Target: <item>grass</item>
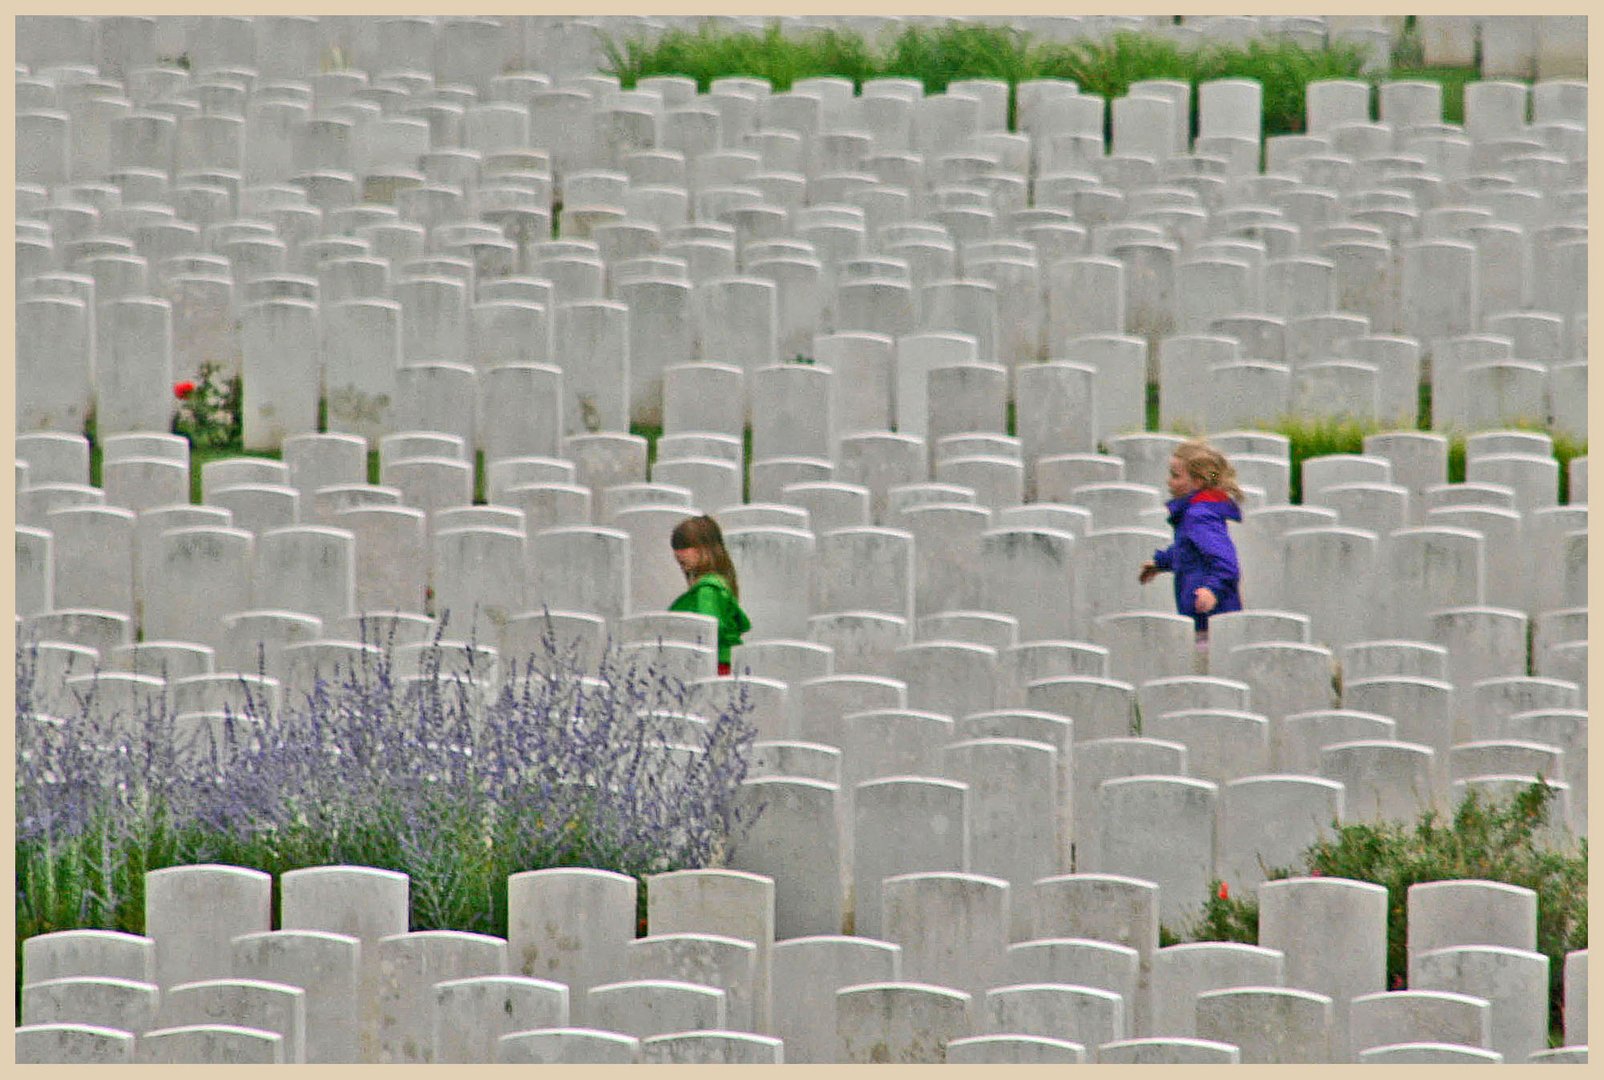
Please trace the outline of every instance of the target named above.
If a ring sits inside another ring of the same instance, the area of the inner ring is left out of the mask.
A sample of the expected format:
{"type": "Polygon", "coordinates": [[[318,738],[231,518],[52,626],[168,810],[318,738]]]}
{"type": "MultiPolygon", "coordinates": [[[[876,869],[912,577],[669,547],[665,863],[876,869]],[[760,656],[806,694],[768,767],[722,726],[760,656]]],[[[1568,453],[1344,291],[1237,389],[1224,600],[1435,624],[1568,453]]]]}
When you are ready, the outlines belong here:
{"type": "MultiPolygon", "coordinates": [[[[1530,431],[1548,434],[1552,441],[1554,455],[1559,464],[1558,487],[1558,502],[1562,505],[1569,504],[1569,464],[1574,458],[1587,456],[1587,439],[1550,430],[1546,424],[1533,419],[1517,419],[1507,424],[1507,429],[1530,431]]],[[[1448,483],[1463,483],[1466,478],[1466,451],[1464,434],[1456,430],[1442,431],[1449,439],[1448,483]]],[[[1431,386],[1424,383],[1420,388],[1419,430],[1431,431],[1431,386]]]]}
{"type": "MultiPolygon", "coordinates": [[[[202,493],[202,467],[210,462],[244,456],[249,456],[281,461],[282,453],[276,450],[262,450],[246,453],[241,446],[209,447],[195,448],[192,444],[190,453],[189,501],[193,504],[200,504],[204,501],[202,493]]],[[[88,483],[94,487],[103,487],[103,449],[98,439],[95,425],[91,422],[86,428],[85,435],[90,441],[90,473],[88,483]]]]}
{"type": "Polygon", "coordinates": [[[639,79],[664,73],[694,77],[703,93],[715,78],[737,74],[767,78],[778,91],[788,89],[796,80],[819,75],[837,75],[853,79],[856,85],[881,73],[863,36],[849,31],[824,30],[802,35],[783,35],[777,21],[760,33],[724,33],[707,25],[697,30],[673,30],[649,44],[642,38],[619,40],[604,38],[603,47],[607,60],[606,69],[618,75],[625,88],[633,87],[639,79]]]}
{"type": "Polygon", "coordinates": [[[763,77],[780,93],[804,78],[828,76],[850,79],[859,92],[865,81],[886,76],[921,80],[927,93],[941,93],[959,79],[996,79],[1009,84],[1008,128],[1017,127],[1015,89],[1020,82],[1043,78],[1073,79],[1083,91],[1112,98],[1124,95],[1135,81],[1173,78],[1193,85],[1223,78],[1253,78],[1261,83],[1265,135],[1304,131],[1304,89],[1311,80],[1366,77],[1373,84],[1387,78],[1431,78],[1444,84],[1444,117],[1455,124],[1463,114],[1463,84],[1476,75],[1473,69],[1422,67],[1404,49],[1395,68],[1381,75],[1362,76],[1364,57],[1359,47],[1339,42],[1323,48],[1306,48],[1292,41],[1256,40],[1244,45],[1183,45],[1156,35],[1122,31],[1099,41],[1043,41],[1017,28],[998,24],[949,24],[900,28],[872,41],[855,32],[829,28],[785,35],[775,22],[761,31],[726,32],[710,26],[667,32],[651,42],[642,37],[603,40],[607,68],[627,88],[652,75],[678,75],[693,78],[704,93],[715,79],[730,76],[763,77]]]}
{"type": "Polygon", "coordinates": [[[753,433],[750,425],[746,425],[743,430],[743,499],[750,501],[751,497],[751,469],[753,457],[753,433]]]}
{"type": "Polygon", "coordinates": [[[1296,417],[1285,417],[1270,423],[1253,426],[1285,435],[1289,440],[1289,453],[1292,466],[1289,481],[1289,503],[1301,504],[1301,464],[1308,458],[1334,454],[1358,454],[1363,452],[1363,439],[1365,435],[1382,429],[1378,426],[1361,424],[1352,420],[1311,419],[1296,417]]]}
{"type": "MultiPolygon", "coordinates": [[[[1289,500],[1295,504],[1301,502],[1300,478],[1302,461],[1307,458],[1331,454],[1363,454],[1363,441],[1366,435],[1394,429],[1390,426],[1362,423],[1350,419],[1334,420],[1293,417],[1282,417],[1267,423],[1255,424],[1254,428],[1281,433],[1290,440],[1291,474],[1289,500]]],[[[1587,441],[1549,432],[1543,425],[1534,423],[1516,423],[1509,426],[1508,430],[1530,430],[1550,434],[1559,468],[1558,500],[1562,506],[1568,502],[1568,466],[1571,459],[1587,454],[1587,441]]],[[[1464,483],[1466,475],[1466,440],[1464,434],[1456,432],[1439,432],[1448,438],[1448,483],[1464,483]]]]}
{"type": "MultiPolygon", "coordinates": [[[[1361,422],[1357,420],[1283,416],[1242,426],[1257,430],[1272,431],[1288,437],[1291,472],[1288,497],[1291,504],[1301,504],[1301,464],[1307,458],[1333,454],[1362,454],[1365,436],[1396,429],[1396,425],[1361,422]]],[[[1585,457],[1588,451],[1587,440],[1553,431],[1543,424],[1532,420],[1515,420],[1500,430],[1524,430],[1548,434],[1552,440],[1554,456],[1558,462],[1558,501],[1562,506],[1569,503],[1569,464],[1575,457],[1585,457]]],[[[1466,434],[1455,430],[1437,431],[1448,439],[1448,483],[1464,483],[1466,478],[1466,434]]],[[[1147,385],[1147,431],[1162,431],[1159,421],[1159,397],[1157,383],[1147,385]]],[[[1421,385],[1417,430],[1430,431],[1431,389],[1429,385],[1421,385]]]]}
{"type": "Polygon", "coordinates": [[[1394,79],[1422,79],[1441,83],[1443,91],[1443,116],[1445,123],[1463,124],[1463,97],[1465,84],[1480,77],[1475,66],[1427,66],[1424,61],[1424,49],[1420,38],[1416,16],[1407,16],[1402,34],[1395,43],[1391,59],[1393,69],[1387,77],[1394,79]]]}
{"type": "MultiPolygon", "coordinates": [[[[1264,131],[1266,135],[1296,133],[1305,130],[1304,89],[1309,82],[1323,79],[1358,78],[1363,65],[1363,54],[1355,47],[1341,44],[1323,49],[1308,49],[1291,42],[1254,41],[1244,46],[1209,45],[1196,48],[1180,46],[1168,41],[1137,34],[1116,34],[1103,43],[1081,42],[1042,48],[1042,75],[1075,79],[1084,91],[1112,98],[1125,95],[1133,82],[1150,79],[1174,79],[1192,83],[1195,102],[1197,84],[1213,80],[1231,78],[1255,79],[1261,84],[1264,131]]],[[[1197,110],[1192,108],[1194,136],[1197,110]]]]}
{"type": "Polygon", "coordinates": [[[1462,125],[1464,116],[1464,91],[1467,83],[1477,80],[1481,77],[1473,67],[1432,67],[1420,66],[1396,68],[1388,74],[1390,79],[1418,79],[1439,82],[1442,87],[1442,110],[1444,123],[1462,125]]]}
{"type": "MultiPolygon", "coordinates": [[[[1465,483],[1466,471],[1466,446],[1463,438],[1451,438],[1449,443],[1448,464],[1448,483],[1465,483]]],[[[1565,470],[1561,469],[1562,476],[1565,470]]]]}
{"type": "MultiPolygon", "coordinates": [[[[278,461],[282,459],[282,452],[277,450],[254,450],[246,454],[241,448],[231,447],[192,447],[190,451],[190,503],[199,504],[204,502],[202,491],[202,472],[205,465],[212,462],[244,456],[278,461]]],[[[307,508],[302,507],[303,515],[307,508]]]]}
{"type": "Polygon", "coordinates": [[[657,443],[664,431],[660,425],[645,425],[630,423],[630,433],[646,439],[648,456],[647,463],[649,476],[651,467],[655,464],[657,453],[657,443]]]}
{"type": "Polygon", "coordinates": [[[1570,502],[1569,479],[1569,466],[1571,461],[1579,457],[1585,458],[1587,454],[1587,443],[1585,439],[1580,440],[1563,434],[1554,434],[1553,438],[1554,444],[1554,455],[1559,464],[1558,487],[1558,497],[1561,504],[1567,506],[1570,502]]]}

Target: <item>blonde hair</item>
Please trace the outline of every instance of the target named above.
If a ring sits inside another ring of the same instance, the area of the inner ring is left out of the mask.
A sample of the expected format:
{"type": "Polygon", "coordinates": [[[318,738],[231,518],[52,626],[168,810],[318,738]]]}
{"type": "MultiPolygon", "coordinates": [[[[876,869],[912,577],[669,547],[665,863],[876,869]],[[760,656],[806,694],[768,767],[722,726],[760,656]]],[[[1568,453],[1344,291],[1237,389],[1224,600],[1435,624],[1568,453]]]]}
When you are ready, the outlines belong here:
{"type": "Polygon", "coordinates": [[[1231,499],[1239,504],[1243,501],[1243,494],[1238,482],[1235,469],[1224,454],[1200,437],[1185,441],[1174,449],[1172,456],[1180,461],[1186,474],[1204,488],[1214,488],[1224,491],[1231,499]]]}
{"type": "Polygon", "coordinates": [[[721,530],[714,518],[707,515],[685,518],[672,531],[670,541],[673,550],[696,548],[704,553],[707,567],[726,581],[735,597],[739,601],[739,587],[735,568],[724,544],[721,530]]]}

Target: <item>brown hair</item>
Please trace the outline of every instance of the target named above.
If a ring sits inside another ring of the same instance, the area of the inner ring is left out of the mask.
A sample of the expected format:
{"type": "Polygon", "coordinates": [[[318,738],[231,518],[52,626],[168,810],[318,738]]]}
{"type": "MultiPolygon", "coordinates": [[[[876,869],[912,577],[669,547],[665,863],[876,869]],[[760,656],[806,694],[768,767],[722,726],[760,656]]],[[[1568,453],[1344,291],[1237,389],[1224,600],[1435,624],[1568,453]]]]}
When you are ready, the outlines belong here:
{"type": "Polygon", "coordinates": [[[721,530],[714,517],[703,515],[684,519],[673,529],[670,539],[671,549],[678,550],[696,548],[705,553],[707,566],[726,581],[735,597],[739,601],[739,587],[735,568],[724,544],[721,530]]]}
{"type": "Polygon", "coordinates": [[[1203,487],[1222,490],[1239,504],[1243,501],[1243,493],[1238,483],[1235,470],[1225,455],[1200,437],[1185,441],[1174,449],[1172,456],[1180,461],[1186,474],[1203,487]]]}

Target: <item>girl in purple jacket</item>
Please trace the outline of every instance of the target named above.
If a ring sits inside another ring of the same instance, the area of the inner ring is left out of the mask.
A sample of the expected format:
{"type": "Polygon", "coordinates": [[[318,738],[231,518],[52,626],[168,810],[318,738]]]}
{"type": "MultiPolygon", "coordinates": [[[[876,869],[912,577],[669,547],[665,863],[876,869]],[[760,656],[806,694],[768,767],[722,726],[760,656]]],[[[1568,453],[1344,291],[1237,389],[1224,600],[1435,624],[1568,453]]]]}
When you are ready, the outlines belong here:
{"type": "Polygon", "coordinates": [[[1207,621],[1211,614],[1242,610],[1239,592],[1240,571],[1235,546],[1228,532],[1227,521],[1241,521],[1241,494],[1234,468],[1224,455],[1200,438],[1181,443],[1170,460],[1168,486],[1172,497],[1167,505],[1175,539],[1170,547],[1155,551],[1153,558],[1142,565],[1138,580],[1144,585],[1161,572],[1172,572],[1175,577],[1175,594],[1178,612],[1193,618],[1200,652],[1207,649],[1207,621]]]}

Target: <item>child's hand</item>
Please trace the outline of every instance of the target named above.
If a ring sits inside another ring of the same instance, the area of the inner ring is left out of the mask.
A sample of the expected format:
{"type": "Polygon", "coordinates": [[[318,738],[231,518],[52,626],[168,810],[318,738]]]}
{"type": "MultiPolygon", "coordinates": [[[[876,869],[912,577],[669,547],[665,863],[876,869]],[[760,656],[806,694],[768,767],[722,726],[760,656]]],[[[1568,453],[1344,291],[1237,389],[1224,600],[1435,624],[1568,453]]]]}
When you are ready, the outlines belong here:
{"type": "Polygon", "coordinates": [[[1218,601],[1215,595],[1208,587],[1200,587],[1195,590],[1195,610],[1200,614],[1208,615],[1215,607],[1218,601]]]}
{"type": "Polygon", "coordinates": [[[1140,569],[1139,578],[1139,583],[1144,585],[1149,582],[1161,572],[1154,562],[1150,560],[1144,563],[1140,569]]]}

